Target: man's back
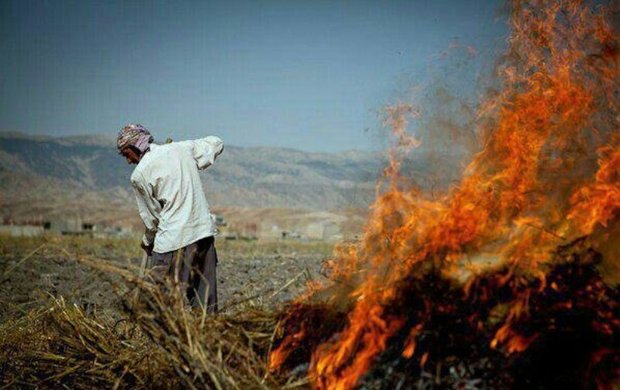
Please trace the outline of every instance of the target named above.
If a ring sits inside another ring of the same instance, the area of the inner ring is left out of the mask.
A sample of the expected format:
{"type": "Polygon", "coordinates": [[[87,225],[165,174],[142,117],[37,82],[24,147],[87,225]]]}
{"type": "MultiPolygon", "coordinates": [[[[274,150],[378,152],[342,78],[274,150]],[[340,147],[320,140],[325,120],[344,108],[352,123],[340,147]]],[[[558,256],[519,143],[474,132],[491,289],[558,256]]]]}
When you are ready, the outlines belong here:
{"type": "Polygon", "coordinates": [[[222,141],[216,136],[194,141],[185,141],[162,145],[151,145],[150,150],[139,162],[130,178],[138,199],[138,208],[147,228],[147,235],[151,233],[155,238],[155,251],[160,253],[172,251],[190,244],[202,238],[214,235],[215,229],[199,175],[199,169],[204,169],[211,165],[222,149],[222,141]]]}

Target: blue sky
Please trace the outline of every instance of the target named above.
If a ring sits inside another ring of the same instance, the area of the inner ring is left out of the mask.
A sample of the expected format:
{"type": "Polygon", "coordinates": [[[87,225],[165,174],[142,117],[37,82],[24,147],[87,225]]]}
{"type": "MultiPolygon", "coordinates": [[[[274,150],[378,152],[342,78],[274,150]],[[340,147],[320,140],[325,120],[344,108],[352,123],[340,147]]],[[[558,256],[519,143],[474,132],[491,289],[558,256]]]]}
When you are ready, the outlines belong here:
{"type": "Polygon", "coordinates": [[[425,84],[442,51],[455,42],[476,47],[480,57],[466,71],[475,72],[494,60],[493,50],[506,39],[506,24],[499,15],[501,1],[289,1],[56,1],[1,0],[0,11],[0,130],[59,135],[116,133],[126,122],[139,122],[151,129],[157,138],[189,139],[217,133],[229,144],[241,146],[280,146],[312,151],[336,151],[373,148],[380,123],[376,111],[400,97],[410,84],[425,84]]]}

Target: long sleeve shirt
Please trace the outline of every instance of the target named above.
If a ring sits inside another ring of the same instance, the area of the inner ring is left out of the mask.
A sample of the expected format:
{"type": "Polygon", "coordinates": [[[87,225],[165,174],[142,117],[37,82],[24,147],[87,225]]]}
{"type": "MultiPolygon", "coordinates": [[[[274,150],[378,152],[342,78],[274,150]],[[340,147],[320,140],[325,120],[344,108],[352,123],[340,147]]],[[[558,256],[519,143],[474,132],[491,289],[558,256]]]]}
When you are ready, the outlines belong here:
{"type": "Polygon", "coordinates": [[[223,149],[223,141],[214,135],[199,140],[176,142],[163,145],[152,144],[149,151],[142,158],[131,175],[131,181],[136,197],[139,212],[145,226],[145,233],[142,241],[146,245],[154,244],[154,252],[163,253],[179,249],[203,238],[215,235],[215,227],[199,175],[199,170],[205,169],[212,165],[223,149]]]}

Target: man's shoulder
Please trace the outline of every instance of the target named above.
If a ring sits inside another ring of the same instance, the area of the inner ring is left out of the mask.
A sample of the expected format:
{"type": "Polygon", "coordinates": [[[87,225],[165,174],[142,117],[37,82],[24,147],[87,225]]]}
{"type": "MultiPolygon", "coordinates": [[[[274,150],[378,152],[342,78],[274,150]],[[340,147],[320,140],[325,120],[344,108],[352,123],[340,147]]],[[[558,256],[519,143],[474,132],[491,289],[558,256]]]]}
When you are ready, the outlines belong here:
{"type": "Polygon", "coordinates": [[[131,174],[130,179],[132,183],[138,182],[145,179],[143,178],[149,173],[150,167],[153,163],[154,159],[157,160],[158,148],[151,147],[151,150],[145,154],[136,166],[131,174]]]}
{"type": "Polygon", "coordinates": [[[175,164],[171,164],[171,161],[182,159],[188,154],[187,145],[175,142],[175,143],[156,145],[152,145],[150,151],[145,154],[132,173],[132,181],[134,178],[138,179],[141,177],[145,180],[150,180],[153,176],[157,176],[166,171],[175,164]]]}
{"type": "Polygon", "coordinates": [[[180,141],[178,142],[174,142],[165,144],[157,145],[153,145],[152,150],[148,153],[152,153],[151,157],[156,159],[162,157],[169,157],[175,154],[181,153],[187,150],[187,149],[191,142],[185,141],[180,141]]]}
{"type": "Polygon", "coordinates": [[[141,181],[143,176],[141,166],[140,168],[140,164],[138,164],[134,169],[131,175],[130,174],[130,179],[131,183],[135,185],[141,181]]]}

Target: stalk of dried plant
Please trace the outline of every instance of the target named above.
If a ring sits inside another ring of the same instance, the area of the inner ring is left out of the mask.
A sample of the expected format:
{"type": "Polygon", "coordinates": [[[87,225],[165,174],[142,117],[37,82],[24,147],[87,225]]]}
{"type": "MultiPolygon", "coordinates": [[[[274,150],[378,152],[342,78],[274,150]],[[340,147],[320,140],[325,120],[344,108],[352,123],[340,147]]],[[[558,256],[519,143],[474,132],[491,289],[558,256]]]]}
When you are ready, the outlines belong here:
{"type": "Polygon", "coordinates": [[[122,267],[109,261],[86,255],[76,255],[74,259],[98,271],[117,275],[122,282],[116,286],[115,293],[120,295],[123,303],[120,318],[97,312],[87,314],[82,308],[68,303],[61,297],[50,296],[48,307],[32,310],[22,317],[7,321],[0,326],[0,384],[9,387],[28,384],[43,387],[67,386],[77,388],[107,387],[111,388],[128,387],[138,388],[159,387],[215,388],[219,389],[278,388],[284,381],[270,373],[267,367],[267,356],[270,349],[276,324],[276,313],[257,309],[232,314],[210,315],[203,309],[188,309],[179,286],[170,281],[158,286],[150,278],[140,279],[135,269],[122,267]],[[132,291],[139,290],[139,298],[134,301],[132,291]]]}

